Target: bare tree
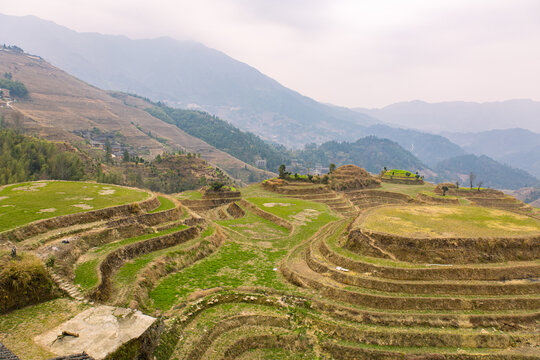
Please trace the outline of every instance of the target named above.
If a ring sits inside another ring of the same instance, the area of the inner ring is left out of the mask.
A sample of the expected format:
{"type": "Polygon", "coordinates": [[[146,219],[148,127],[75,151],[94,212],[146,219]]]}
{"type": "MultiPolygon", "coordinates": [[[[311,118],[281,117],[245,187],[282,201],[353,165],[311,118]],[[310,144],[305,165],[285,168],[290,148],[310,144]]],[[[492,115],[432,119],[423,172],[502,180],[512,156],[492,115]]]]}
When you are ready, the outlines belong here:
{"type": "Polygon", "coordinates": [[[477,185],[477,191],[480,191],[482,184],[483,186],[483,181],[479,181],[477,185]]]}
{"type": "Polygon", "coordinates": [[[472,172],[470,172],[469,177],[469,181],[471,190],[472,190],[474,181],[476,179],[476,175],[472,172]]]}

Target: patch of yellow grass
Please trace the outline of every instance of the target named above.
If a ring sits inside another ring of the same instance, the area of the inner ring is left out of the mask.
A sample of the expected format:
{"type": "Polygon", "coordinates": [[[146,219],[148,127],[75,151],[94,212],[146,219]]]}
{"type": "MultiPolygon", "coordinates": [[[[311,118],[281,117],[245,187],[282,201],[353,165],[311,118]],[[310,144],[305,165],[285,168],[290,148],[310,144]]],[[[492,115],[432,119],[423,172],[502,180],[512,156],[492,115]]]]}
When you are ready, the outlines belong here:
{"type": "Polygon", "coordinates": [[[405,236],[424,237],[482,237],[515,236],[540,234],[540,224],[538,220],[530,217],[501,210],[469,206],[442,205],[438,206],[419,205],[415,206],[389,206],[376,209],[367,214],[361,226],[369,230],[405,236]]]}

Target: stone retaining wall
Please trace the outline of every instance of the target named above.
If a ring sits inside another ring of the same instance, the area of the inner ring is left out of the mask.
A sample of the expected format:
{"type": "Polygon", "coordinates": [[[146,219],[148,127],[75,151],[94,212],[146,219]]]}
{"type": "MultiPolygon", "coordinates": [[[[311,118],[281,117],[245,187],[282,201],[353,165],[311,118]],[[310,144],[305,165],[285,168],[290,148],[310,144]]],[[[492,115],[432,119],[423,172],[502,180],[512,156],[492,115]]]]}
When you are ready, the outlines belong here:
{"type": "Polygon", "coordinates": [[[422,185],[425,183],[423,179],[414,179],[409,180],[392,178],[386,178],[382,177],[381,180],[382,182],[398,184],[413,185],[422,185]]]}
{"type": "Polygon", "coordinates": [[[99,267],[101,278],[100,283],[92,293],[91,298],[101,301],[106,301],[111,295],[113,286],[112,279],[115,273],[126,261],[148,253],[174,246],[187,241],[199,235],[199,229],[196,227],[192,227],[173,233],[160,236],[146,240],[130,244],[120,248],[108,254],[99,267]]]}
{"type": "Polygon", "coordinates": [[[459,201],[457,198],[447,197],[435,197],[427,195],[427,194],[420,193],[416,195],[416,200],[423,202],[435,204],[450,204],[459,205],[459,201]]]}
{"type": "Polygon", "coordinates": [[[392,254],[399,260],[417,263],[468,264],[466,263],[490,263],[512,261],[529,261],[540,258],[540,236],[497,238],[434,238],[430,237],[424,238],[415,238],[375,232],[359,229],[355,229],[350,232],[345,246],[353,251],[366,251],[366,236],[371,237],[375,242],[377,246],[392,254]]]}

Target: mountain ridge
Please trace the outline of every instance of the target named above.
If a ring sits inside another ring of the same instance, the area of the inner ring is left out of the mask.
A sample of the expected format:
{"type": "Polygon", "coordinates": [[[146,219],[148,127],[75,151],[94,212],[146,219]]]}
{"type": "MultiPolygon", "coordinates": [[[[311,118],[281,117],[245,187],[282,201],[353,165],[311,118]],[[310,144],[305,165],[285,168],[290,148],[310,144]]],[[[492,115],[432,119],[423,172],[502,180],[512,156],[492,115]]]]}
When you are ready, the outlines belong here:
{"type": "Polygon", "coordinates": [[[314,141],[319,143],[331,139],[353,140],[358,137],[363,126],[375,124],[377,120],[345,108],[324,105],[283,86],[253,67],[234,59],[219,51],[195,42],[182,42],[165,37],[155,39],[131,40],[124,36],[112,36],[93,33],[79,33],[59,25],[34,17],[17,17],[0,15],[0,42],[14,43],[31,53],[36,53],[62,69],[87,82],[106,90],[117,90],[136,93],[154,100],[166,101],[177,107],[197,106],[230,122],[241,129],[253,132],[268,140],[275,141],[291,147],[299,147],[303,144],[314,141]]]}
{"type": "Polygon", "coordinates": [[[88,131],[95,127],[106,133],[119,133],[124,142],[141,155],[150,159],[166,151],[174,151],[180,149],[193,153],[198,153],[211,163],[221,168],[234,178],[246,181],[250,173],[263,177],[272,175],[239,160],[230,155],[211,146],[205,142],[188,134],[176,127],[153,117],[145,111],[132,106],[125,105],[123,101],[94,86],[89,85],[65,72],[56,68],[40,58],[22,53],[0,50],[0,73],[9,72],[14,78],[23,82],[29,90],[28,98],[12,104],[12,108],[20,112],[26,119],[25,124],[31,131],[49,139],[59,139],[68,138],[72,141],[85,141],[74,133],[79,130],[88,131]]]}
{"type": "Polygon", "coordinates": [[[540,132],[540,123],[538,119],[540,115],[540,101],[529,99],[510,99],[510,100],[486,102],[481,103],[464,101],[454,101],[430,103],[418,100],[394,103],[381,108],[370,109],[366,108],[354,108],[353,110],[375,117],[382,121],[398,126],[437,133],[445,132],[477,132],[496,129],[505,129],[519,127],[527,129],[531,131],[540,132]]]}

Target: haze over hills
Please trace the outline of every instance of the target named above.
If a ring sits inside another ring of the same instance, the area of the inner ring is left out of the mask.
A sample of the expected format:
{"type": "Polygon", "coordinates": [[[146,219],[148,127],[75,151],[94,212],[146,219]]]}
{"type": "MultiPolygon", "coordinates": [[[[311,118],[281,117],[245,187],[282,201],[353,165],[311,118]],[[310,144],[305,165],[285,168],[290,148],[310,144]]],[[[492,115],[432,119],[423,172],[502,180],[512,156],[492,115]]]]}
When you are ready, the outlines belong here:
{"type": "Polygon", "coordinates": [[[400,102],[378,109],[355,108],[354,110],[374,117],[380,120],[403,127],[438,133],[445,132],[479,132],[489,130],[519,127],[540,133],[540,102],[527,99],[517,99],[508,101],[477,103],[457,101],[453,102],[429,103],[417,100],[408,102],[400,102]]]}
{"type": "Polygon", "coordinates": [[[409,129],[395,128],[384,125],[374,125],[369,127],[365,131],[365,135],[374,135],[381,138],[385,138],[393,140],[419,158],[423,162],[429,166],[433,166],[440,161],[456,156],[465,154],[465,151],[457,145],[445,137],[438,135],[425,133],[418,131],[409,129]]]}
{"type": "Polygon", "coordinates": [[[504,163],[526,170],[537,177],[540,177],[540,134],[523,129],[515,128],[516,129],[493,130],[476,133],[443,133],[443,135],[459,145],[468,152],[479,155],[486,155],[504,163]]]}
{"type": "MultiPolygon", "coordinates": [[[[443,137],[402,129],[395,129],[384,126],[374,126],[363,130],[383,136],[398,138],[408,148],[430,159],[429,166],[423,165],[423,158],[404,149],[393,141],[377,139],[370,141],[366,138],[351,142],[328,142],[318,147],[309,146],[302,151],[294,151],[269,145],[248,134],[243,133],[219,119],[202,113],[179,110],[175,118],[164,118],[165,122],[147,112],[155,105],[141,98],[119,93],[108,93],[84,83],[57,69],[37,57],[8,51],[0,51],[0,72],[11,72],[14,78],[27,84],[30,94],[29,99],[16,103],[16,108],[29,118],[34,120],[31,131],[50,139],[70,139],[75,142],[83,140],[73,132],[90,130],[96,127],[102,131],[120,134],[124,142],[140,153],[151,158],[162,151],[182,148],[189,152],[200,153],[212,163],[222,168],[235,178],[245,181],[256,181],[270,175],[233,157],[231,153],[253,163],[255,159],[266,157],[270,152],[277,162],[289,163],[289,159],[297,158],[307,163],[326,165],[331,162],[339,164],[354,163],[377,173],[383,166],[425,171],[428,180],[447,180],[454,177],[452,173],[468,173],[470,167],[481,169],[486,178],[497,177],[520,177],[522,173],[515,173],[494,160],[484,157],[478,158],[473,165],[461,162],[443,162],[463,154],[460,148],[443,137]],[[193,130],[193,121],[208,127],[204,134],[193,130]],[[219,131],[230,133],[226,142],[218,136],[219,131]],[[205,138],[210,144],[194,136],[205,138]],[[215,146],[227,152],[219,151],[215,146]]],[[[509,182],[496,181],[488,185],[513,189],[536,182],[527,174],[524,178],[509,182]]]]}
{"type": "Polygon", "coordinates": [[[442,181],[460,181],[464,186],[468,186],[468,176],[472,171],[476,176],[475,184],[478,186],[479,182],[482,182],[482,187],[489,187],[501,189],[516,189],[533,186],[538,183],[538,179],[523,170],[514,168],[510,166],[502,164],[485,155],[477,156],[473,154],[468,154],[444,160],[437,164],[433,169],[437,174],[435,180],[442,181]]]}
{"type": "Polygon", "coordinates": [[[333,163],[338,166],[350,164],[361,166],[371,172],[377,174],[385,167],[390,168],[403,168],[412,171],[421,171],[429,169],[418,158],[395,142],[387,139],[383,139],[373,136],[369,136],[353,142],[340,142],[332,141],[324,143],[318,146],[312,145],[307,146],[304,150],[297,153],[298,157],[312,164],[324,164],[333,163]]]}
{"type": "Polygon", "coordinates": [[[362,137],[373,135],[393,140],[416,155],[429,166],[441,160],[464,153],[460,148],[442,137],[379,125],[369,127],[379,121],[348,109],[318,103],[282,86],[253,68],[229,57],[222,53],[193,42],[181,42],[167,38],[148,40],[131,40],[124,37],[85,33],[81,34],[50,22],[33,17],[17,17],[0,15],[0,42],[12,41],[30,52],[36,53],[72,74],[101,88],[132,92],[179,107],[187,107],[195,104],[244,130],[250,131],[274,142],[280,143],[292,148],[301,148],[304,143],[322,143],[329,140],[346,141],[355,141],[362,137]]]}
{"type": "MultiPolygon", "coordinates": [[[[35,17],[17,17],[0,15],[0,42],[15,43],[28,51],[55,62],[65,70],[99,87],[137,93],[173,106],[205,109],[230,121],[231,126],[208,114],[194,112],[177,114],[177,119],[144,111],[155,105],[142,99],[117,93],[114,98],[102,91],[98,97],[104,96],[114,103],[113,117],[102,109],[92,109],[66,94],[53,98],[32,94],[36,102],[21,105],[28,115],[50,125],[53,112],[67,124],[62,130],[88,129],[95,123],[107,123],[110,131],[126,128],[125,135],[133,144],[150,139],[151,145],[144,145],[152,156],[164,150],[160,139],[170,139],[168,146],[178,145],[202,155],[237,178],[252,181],[264,173],[249,166],[259,158],[269,160],[270,170],[275,171],[277,164],[296,158],[319,162],[326,167],[326,162],[353,163],[378,172],[383,160],[405,150],[410,156],[401,156],[385,166],[431,170],[428,179],[446,180],[453,178],[449,172],[468,173],[469,164],[455,160],[469,152],[491,156],[475,158],[474,163],[485,172],[487,178],[492,174],[509,173],[507,168],[493,159],[498,160],[537,174],[538,150],[533,145],[537,138],[529,135],[519,149],[500,154],[474,149],[474,140],[467,134],[445,137],[416,130],[390,127],[369,116],[347,109],[319,103],[282,86],[253,68],[196,42],[181,42],[168,38],[148,40],[131,40],[126,37],[77,32],[35,17]],[[394,145],[386,146],[380,142],[364,149],[379,152],[379,157],[359,151],[362,138],[372,135],[392,140],[394,145]],[[307,143],[320,144],[334,139],[330,144],[346,141],[337,153],[322,144],[317,156],[306,151],[293,152],[307,143]],[[286,145],[289,149],[271,146],[248,134],[243,134],[232,125],[259,134],[265,139],[286,145]],[[218,136],[219,131],[227,131],[227,140],[218,136]],[[211,131],[202,130],[202,121],[211,131]],[[194,122],[201,122],[201,127],[193,126],[194,122]],[[237,140],[243,143],[238,146],[232,144],[237,140]],[[127,116],[135,119],[126,123],[127,116]],[[397,143],[403,148],[397,151],[397,143]],[[41,111],[47,115],[40,118],[41,111]]],[[[384,120],[396,123],[384,117],[386,113],[399,117],[402,127],[410,127],[412,120],[422,119],[425,124],[442,120],[457,130],[460,123],[466,121],[471,131],[476,125],[483,126],[482,118],[476,122],[469,120],[480,111],[477,107],[492,104],[441,103],[452,111],[443,114],[437,104],[413,102],[392,105],[378,111],[384,120]],[[460,110],[459,104],[466,104],[465,110],[460,110]],[[455,123],[445,118],[455,116],[455,123]]],[[[30,81],[31,92],[52,95],[52,88],[43,77],[40,91],[35,91],[37,84],[30,81]]],[[[528,173],[525,180],[488,186],[502,186],[510,188],[531,183],[528,173]]],[[[507,150],[524,141],[522,137],[508,146],[507,150]]],[[[87,90],[72,93],[85,99],[87,90]]],[[[495,149],[504,141],[500,139],[490,148],[495,149]]],[[[489,148],[488,142],[479,138],[485,147],[489,148]]],[[[95,89],[77,80],[89,89],[95,89]]]]}
{"type": "Polygon", "coordinates": [[[0,15],[0,42],[21,46],[27,52],[38,54],[56,66],[91,84],[107,90],[116,90],[136,93],[154,100],[165,101],[177,107],[198,107],[219,116],[244,130],[252,131],[266,139],[294,147],[310,142],[320,143],[331,139],[354,140],[361,136],[362,125],[376,124],[377,120],[349,109],[321,104],[281,85],[257,70],[222,53],[195,42],[182,42],[167,38],[147,40],[131,40],[126,37],[76,32],[50,22],[31,16],[20,17],[0,15]]]}

